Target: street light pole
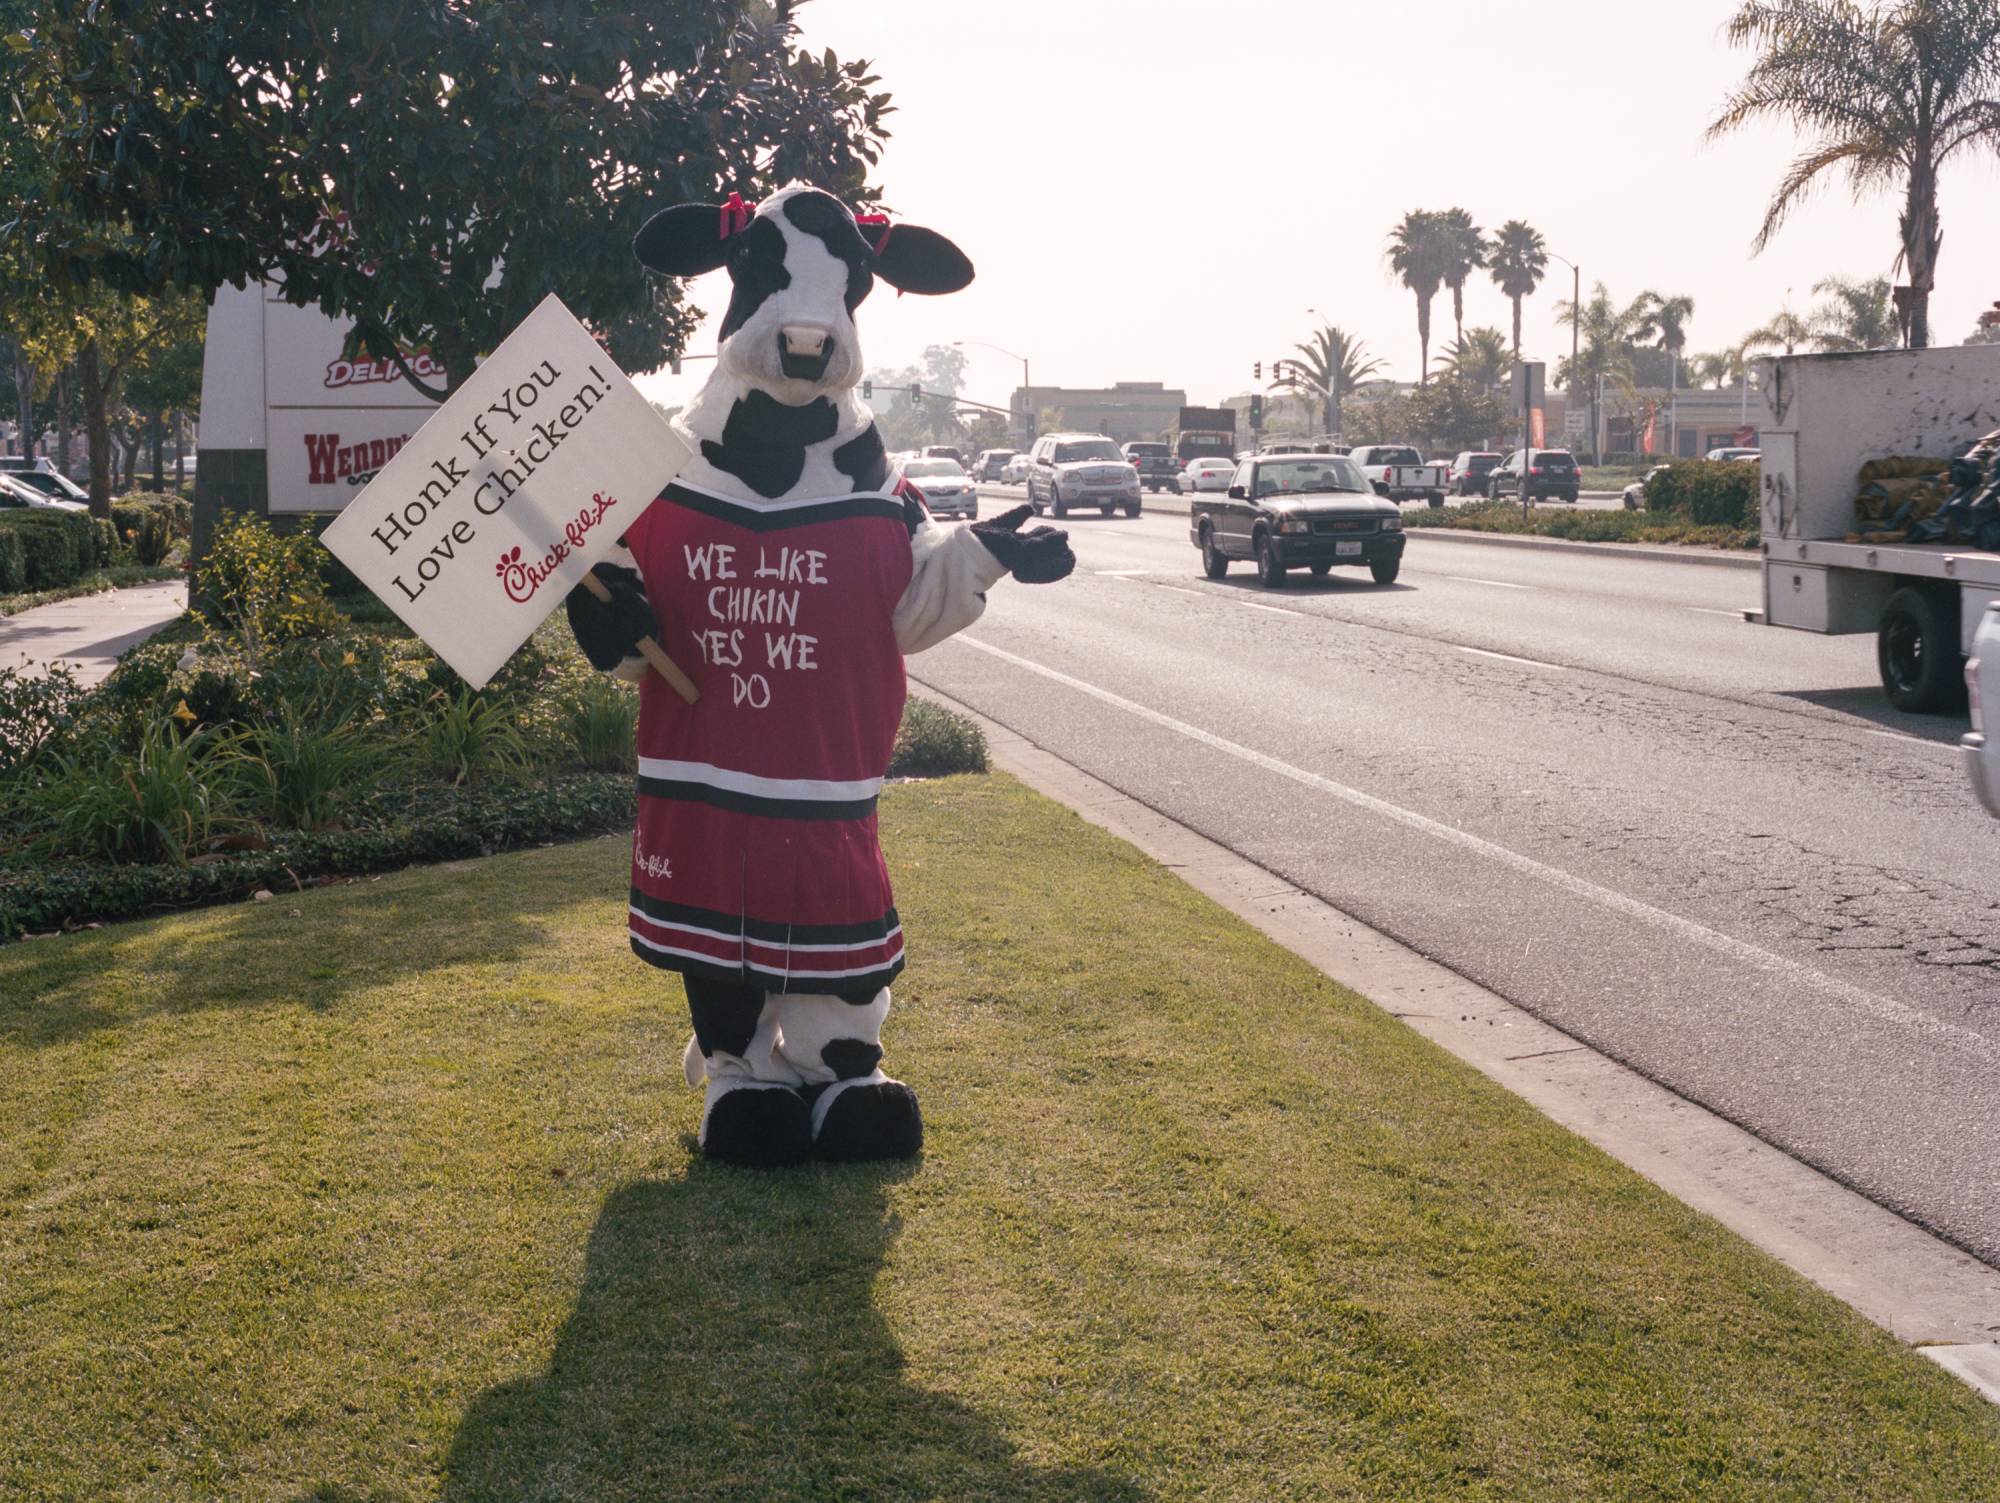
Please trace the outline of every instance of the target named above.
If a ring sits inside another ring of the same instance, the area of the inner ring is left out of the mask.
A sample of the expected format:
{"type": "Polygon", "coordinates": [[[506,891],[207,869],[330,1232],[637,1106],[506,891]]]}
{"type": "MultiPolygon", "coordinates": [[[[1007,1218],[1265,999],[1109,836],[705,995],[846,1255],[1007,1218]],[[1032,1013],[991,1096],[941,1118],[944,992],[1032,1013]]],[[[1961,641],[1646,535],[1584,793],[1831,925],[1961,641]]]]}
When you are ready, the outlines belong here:
{"type": "Polygon", "coordinates": [[[1580,295],[1580,265],[1565,257],[1550,251],[1551,258],[1571,267],[1573,274],[1572,320],[1572,349],[1571,380],[1572,390],[1579,385],[1578,365],[1580,352],[1580,330],[1581,318],[1580,295]]]}
{"type": "Polygon", "coordinates": [[[952,345],[961,348],[968,344],[986,348],[1021,361],[1023,368],[1023,434],[1030,431],[1032,416],[1027,407],[1030,400],[1031,383],[1028,358],[993,344],[981,341],[953,340],[952,345]]]}

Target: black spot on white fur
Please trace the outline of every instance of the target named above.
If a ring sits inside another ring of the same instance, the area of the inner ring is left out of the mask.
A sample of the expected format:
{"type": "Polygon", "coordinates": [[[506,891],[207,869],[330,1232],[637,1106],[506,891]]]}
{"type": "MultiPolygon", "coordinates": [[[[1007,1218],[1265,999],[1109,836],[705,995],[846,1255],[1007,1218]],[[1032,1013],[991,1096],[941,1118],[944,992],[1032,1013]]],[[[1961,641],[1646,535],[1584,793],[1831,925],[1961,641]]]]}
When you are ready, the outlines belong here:
{"type": "Polygon", "coordinates": [[[812,191],[798,194],[786,200],[783,212],[794,227],[819,239],[831,255],[847,264],[848,276],[845,304],[850,316],[872,289],[874,279],[869,269],[872,249],[862,236],[850,212],[838,200],[823,192],[812,191]]]}
{"type": "Polygon", "coordinates": [[[785,265],[787,247],[782,230],[768,219],[754,219],[731,243],[726,262],[732,284],[732,295],[719,336],[725,342],[756,313],[766,300],[791,285],[791,276],[785,265]]]}
{"type": "Polygon", "coordinates": [[[807,448],[833,437],[838,428],[838,412],[824,396],[800,407],[782,404],[762,390],[753,389],[733,404],[720,441],[702,440],[702,457],[716,469],[732,475],[768,500],[783,496],[798,483],[804,471],[807,448]]]}
{"type": "Polygon", "coordinates": [[[855,491],[879,491],[886,485],[888,468],[885,449],[876,424],[871,423],[863,432],[834,450],[833,461],[837,470],[849,478],[855,491]]]}
{"type": "Polygon", "coordinates": [[[834,1071],[837,1079],[844,1080],[858,1079],[873,1073],[883,1057],[883,1051],[879,1045],[858,1039],[834,1039],[822,1046],[821,1057],[824,1064],[834,1071]]]}

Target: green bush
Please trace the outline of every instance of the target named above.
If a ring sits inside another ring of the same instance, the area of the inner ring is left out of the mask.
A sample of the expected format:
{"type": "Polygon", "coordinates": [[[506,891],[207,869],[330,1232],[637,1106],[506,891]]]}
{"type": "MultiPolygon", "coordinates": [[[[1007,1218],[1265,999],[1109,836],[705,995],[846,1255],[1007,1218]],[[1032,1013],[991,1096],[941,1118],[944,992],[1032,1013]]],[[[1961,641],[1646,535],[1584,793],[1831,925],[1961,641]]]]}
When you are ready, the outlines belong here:
{"type": "Polygon", "coordinates": [[[988,766],[987,746],[982,731],[968,719],[928,700],[913,698],[909,699],[896,738],[888,771],[891,777],[931,777],[962,773],[984,773],[988,766]]]}
{"type": "Polygon", "coordinates": [[[90,692],[80,684],[70,666],[57,663],[36,674],[23,674],[11,668],[0,669],[0,776],[5,776],[32,763],[45,748],[59,743],[78,718],[90,692]]]}
{"type": "Polygon", "coordinates": [[[19,593],[27,589],[27,565],[20,534],[11,528],[0,528],[0,595],[19,593]]]}
{"type": "Polygon", "coordinates": [[[559,694],[556,710],[556,730],[563,747],[579,765],[591,771],[633,773],[636,769],[636,733],[638,713],[638,693],[615,679],[592,677],[559,694]]]}
{"type": "Polygon", "coordinates": [[[259,661],[266,650],[286,641],[332,635],[347,627],[347,619],[327,600],[322,569],[330,555],[307,533],[280,534],[265,518],[237,512],[218,523],[202,563],[204,605],[209,606],[220,623],[239,632],[252,663],[259,661]]]}
{"type": "Polygon", "coordinates": [[[55,588],[73,583],[89,572],[110,565],[116,549],[116,536],[111,523],[77,512],[37,508],[0,512],[0,531],[11,533],[21,554],[21,589],[55,588]]]}
{"type": "Polygon", "coordinates": [[[1755,528],[1759,526],[1760,465],[1755,461],[1737,462],[1680,461],[1669,465],[1645,484],[1647,511],[1681,513],[1695,524],[1755,528]]]}
{"type": "Polygon", "coordinates": [[[233,822],[233,790],[223,742],[206,730],[183,735],[172,721],[157,721],[145,728],[137,748],[129,752],[105,745],[89,745],[57,758],[57,774],[31,796],[45,832],[38,843],[44,854],[123,862],[183,864],[223,826],[233,822]]]}
{"type": "Polygon", "coordinates": [[[171,541],[190,538],[192,529],[192,504],[184,498],[171,493],[135,491],[113,500],[111,509],[114,526],[120,541],[133,546],[140,528],[150,520],[157,520],[171,541]]]}
{"type": "Polygon", "coordinates": [[[462,688],[456,695],[440,696],[425,708],[409,744],[410,759],[419,771],[454,785],[515,777],[525,772],[531,762],[526,741],[516,725],[512,707],[462,688]]]}
{"type": "Polygon", "coordinates": [[[351,725],[318,726],[303,718],[297,710],[287,705],[275,721],[247,734],[233,752],[243,767],[245,796],[260,815],[288,829],[321,830],[334,826],[344,807],[367,790],[385,759],[382,748],[371,744],[351,725]]]}

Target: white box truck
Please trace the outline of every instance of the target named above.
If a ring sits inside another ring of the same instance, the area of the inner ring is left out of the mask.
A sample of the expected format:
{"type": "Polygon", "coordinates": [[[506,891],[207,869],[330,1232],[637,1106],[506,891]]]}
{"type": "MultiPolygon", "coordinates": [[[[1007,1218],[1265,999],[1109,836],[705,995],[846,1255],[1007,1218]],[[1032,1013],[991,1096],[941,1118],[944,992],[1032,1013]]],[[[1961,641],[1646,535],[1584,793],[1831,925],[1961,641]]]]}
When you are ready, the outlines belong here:
{"type": "Polygon", "coordinates": [[[1864,462],[1899,456],[1945,459],[1961,446],[2000,428],[2000,344],[1921,350],[1790,356],[1757,362],[1762,391],[1761,526],[1765,623],[1821,633],[1875,633],[1884,692],[1898,708],[1918,712],[1954,711],[1964,701],[1964,663],[1987,606],[2000,598],[2000,554],[1959,545],[1848,541],[1858,529],[1856,502],[1864,462]]]}

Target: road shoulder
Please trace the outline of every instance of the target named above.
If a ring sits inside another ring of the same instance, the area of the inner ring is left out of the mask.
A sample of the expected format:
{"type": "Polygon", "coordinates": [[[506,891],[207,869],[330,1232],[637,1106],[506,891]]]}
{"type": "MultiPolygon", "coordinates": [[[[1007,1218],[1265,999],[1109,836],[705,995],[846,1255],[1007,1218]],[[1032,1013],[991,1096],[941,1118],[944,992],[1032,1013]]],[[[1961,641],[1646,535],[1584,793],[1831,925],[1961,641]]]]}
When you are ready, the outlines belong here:
{"type": "Polygon", "coordinates": [[[1110,786],[925,684],[922,691],[982,725],[998,766],[1146,853],[1256,928],[1691,1207],[1711,1217],[1958,1377],[1989,1400],[2000,1404],[2000,1272],[1737,1127],[1110,786]]]}

